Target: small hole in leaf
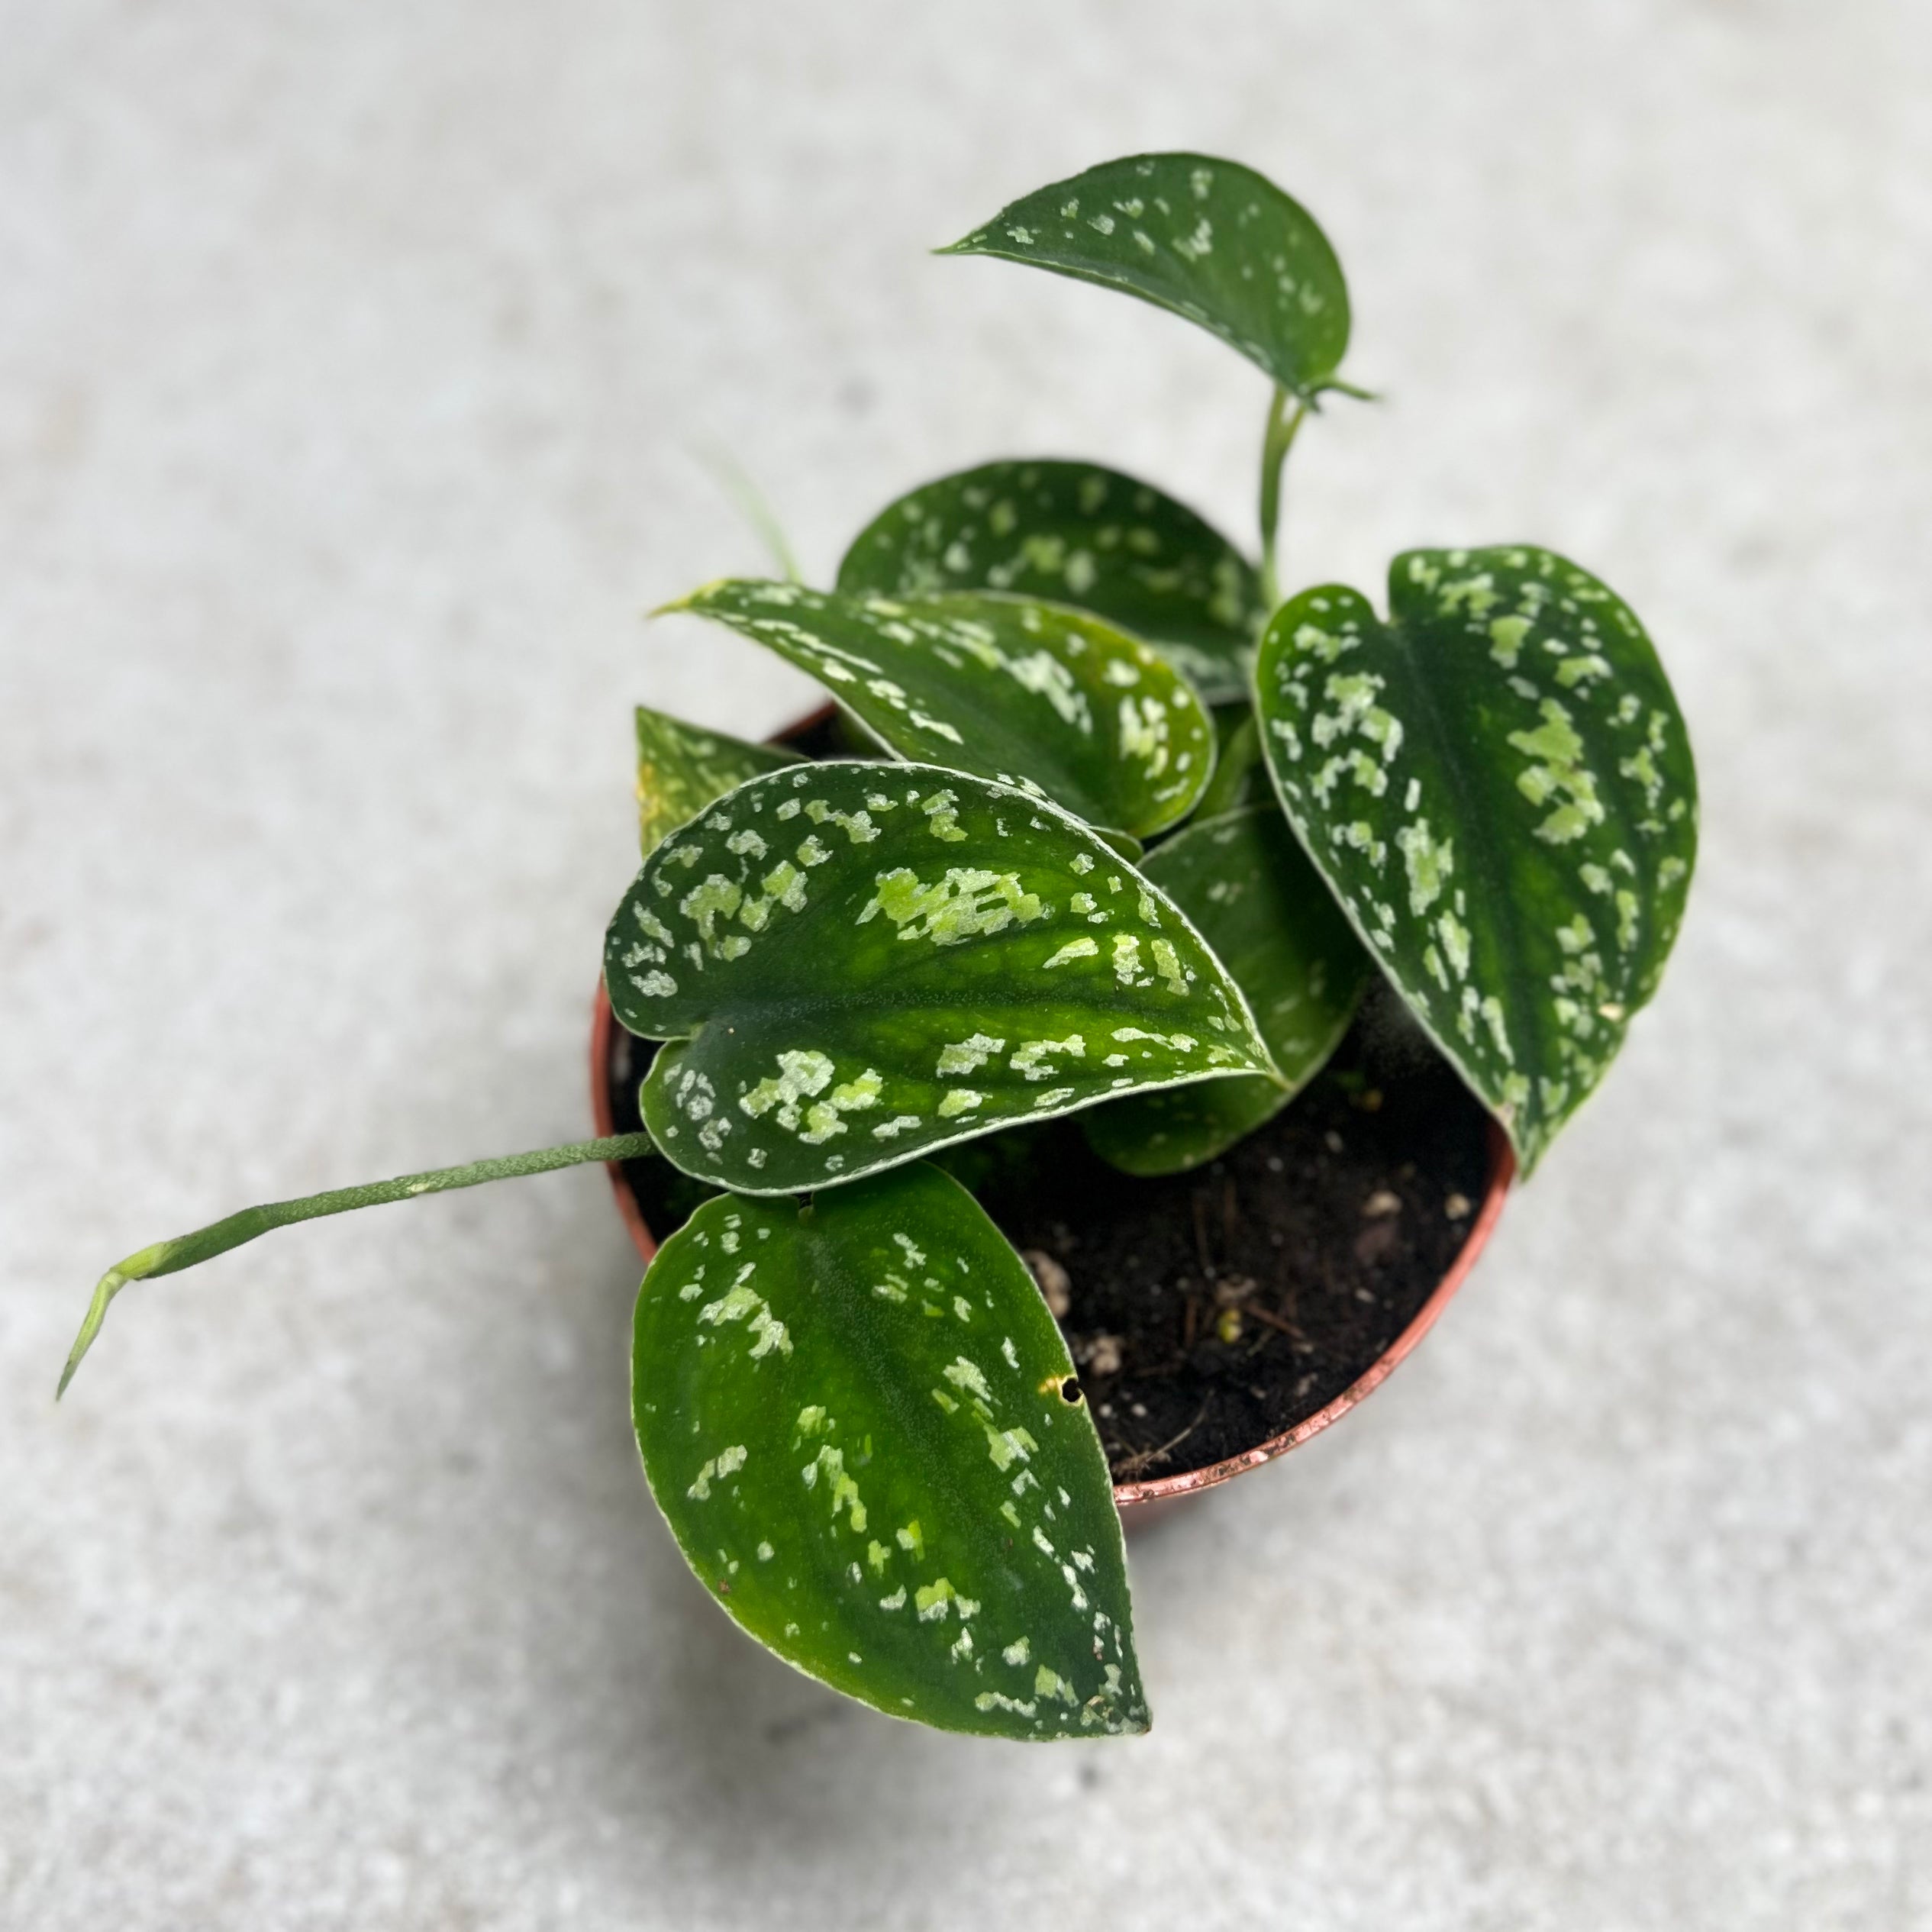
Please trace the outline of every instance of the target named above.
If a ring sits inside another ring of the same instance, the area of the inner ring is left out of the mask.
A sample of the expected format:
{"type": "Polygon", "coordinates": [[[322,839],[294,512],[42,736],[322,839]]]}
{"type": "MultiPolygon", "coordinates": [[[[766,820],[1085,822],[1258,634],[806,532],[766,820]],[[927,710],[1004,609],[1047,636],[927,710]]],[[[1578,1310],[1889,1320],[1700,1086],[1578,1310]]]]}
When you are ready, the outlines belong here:
{"type": "Polygon", "coordinates": [[[1059,1386],[1059,1393],[1062,1400],[1070,1405],[1078,1405],[1082,1398],[1080,1386],[1076,1377],[1070,1376],[1063,1379],[1059,1386]]]}

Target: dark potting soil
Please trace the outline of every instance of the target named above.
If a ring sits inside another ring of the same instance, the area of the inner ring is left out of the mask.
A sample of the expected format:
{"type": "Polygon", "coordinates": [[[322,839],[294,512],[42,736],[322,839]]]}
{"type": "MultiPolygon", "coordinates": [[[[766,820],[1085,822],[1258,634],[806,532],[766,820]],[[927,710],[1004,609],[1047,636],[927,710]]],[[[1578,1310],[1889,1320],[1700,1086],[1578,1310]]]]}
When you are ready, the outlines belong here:
{"type": "MultiPolygon", "coordinates": [[[[1399,1335],[1442,1279],[1467,1238],[1485,1188],[1489,1160],[1485,1114],[1391,993],[1378,985],[1329,1065],[1285,1110],[1221,1158],[1187,1175],[1136,1179],[1109,1167],[1088,1148],[1076,1117],[965,1145],[941,1156],[1028,1260],[1051,1301],[1065,1297],[1062,1323],[1116,1480],[1150,1479],[1200,1468],[1253,1447],[1314,1413],[1355,1382],[1399,1335]]],[[[652,1159],[624,1168],[648,1223],[662,1239],[714,1191],[652,1159]]],[[[637,1128],[637,1085],[655,1047],[618,1032],[610,1073],[615,1130],[637,1128]]]]}

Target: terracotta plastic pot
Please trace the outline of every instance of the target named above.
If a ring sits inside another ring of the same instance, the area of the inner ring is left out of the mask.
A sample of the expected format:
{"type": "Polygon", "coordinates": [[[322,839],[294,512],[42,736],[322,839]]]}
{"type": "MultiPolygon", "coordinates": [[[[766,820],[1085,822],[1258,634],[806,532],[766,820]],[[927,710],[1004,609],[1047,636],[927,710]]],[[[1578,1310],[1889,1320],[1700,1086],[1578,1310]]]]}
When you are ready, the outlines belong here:
{"type": "MultiPolygon", "coordinates": [[[[1115,1484],[1116,1505],[1134,1514],[1130,1521],[1145,1521],[1159,1506],[1198,1494],[1295,1449],[1337,1421],[1368,1396],[1418,1344],[1464,1282],[1501,1216],[1514,1167],[1513,1153],[1501,1129],[1492,1121],[1489,1128],[1489,1172],[1485,1194],[1462,1249],[1439,1284],[1394,1342],[1355,1382],[1325,1406],[1282,1433],[1237,1455],[1201,1468],[1155,1479],[1115,1484]]],[[[592,1107],[598,1134],[605,1137],[615,1131],[610,1097],[610,1063],[620,1031],[601,982],[593,1008],[590,1049],[592,1107]]],[[[620,1163],[608,1165],[617,1205],[640,1255],[648,1264],[657,1244],[620,1163]]]]}
{"type": "MultiPolygon", "coordinates": [[[[1144,1522],[1171,1504],[1207,1490],[1298,1447],[1345,1415],[1377,1388],[1422,1340],[1466,1278],[1500,1218],[1516,1164],[1506,1136],[1492,1120],[1488,1128],[1489,1170],[1484,1195],[1461,1250],[1441,1280],[1401,1333],[1358,1379],[1324,1407],[1282,1433],[1237,1456],[1166,1478],[1115,1484],[1116,1505],[1134,1514],[1129,1521],[1144,1522]]],[[[610,1064],[619,1028],[601,982],[594,1004],[590,1047],[592,1111],[599,1137],[615,1131],[610,1099],[610,1064]]],[[[639,1253],[647,1265],[656,1251],[656,1241],[620,1163],[610,1163],[609,1171],[618,1208],[639,1253]]],[[[774,743],[799,741],[833,719],[836,708],[827,704],[775,736],[774,743]]]]}

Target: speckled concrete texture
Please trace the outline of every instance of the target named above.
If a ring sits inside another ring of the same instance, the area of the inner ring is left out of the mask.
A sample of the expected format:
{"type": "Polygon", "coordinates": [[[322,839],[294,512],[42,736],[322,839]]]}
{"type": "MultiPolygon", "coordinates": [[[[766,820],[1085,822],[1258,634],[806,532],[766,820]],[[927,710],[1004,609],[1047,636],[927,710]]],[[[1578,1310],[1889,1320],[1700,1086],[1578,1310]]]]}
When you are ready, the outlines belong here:
{"type": "Polygon", "coordinates": [[[1932,1069],[1932,13],[1873,0],[1522,0],[837,5],[8,0],[0,26],[0,1923],[23,1932],[1005,1927],[1509,1932],[1932,1926],[1932,1292],[1924,1212],[1932,1069]],[[950,1741],[869,1716],[756,1652],[703,1599],[647,1501],[627,1428],[625,1327],[636,1273],[599,1174],[583,1171],[302,1230],[128,1295],[66,1405],[51,1387],[92,1275],[118,1254],[247,1201],[577,1136],[586,1123],[581,1053],[602,921],[630,872],[629,703],[760,731],[798,710],[808,687],[724,635],[643,608],[759,556],[703,463],[722,448],[760,478],[819,576],[873,509],[923,476],[995,454],[1089,454],[1154,475],[1245,531],[1264,385],[1215,342],[1098,290],[927,254],[1017,193],[1119,151],[1221,150],[1263,166],[1319,212],[1350,269],[1359,324],[1350,370],[1389,399],[1332,407],[1293,459],[1287,576],[1363,582],[1408,543],[1537,539],[1598,569],[1642,611],[1671,663],[1703,765],[1704,868],[1665,992],[1426,1348],[1343,1427],[1136,1543],[1132,1560],[1156,1729],[1137,1743],[1034,1749],[950,1741]]]}

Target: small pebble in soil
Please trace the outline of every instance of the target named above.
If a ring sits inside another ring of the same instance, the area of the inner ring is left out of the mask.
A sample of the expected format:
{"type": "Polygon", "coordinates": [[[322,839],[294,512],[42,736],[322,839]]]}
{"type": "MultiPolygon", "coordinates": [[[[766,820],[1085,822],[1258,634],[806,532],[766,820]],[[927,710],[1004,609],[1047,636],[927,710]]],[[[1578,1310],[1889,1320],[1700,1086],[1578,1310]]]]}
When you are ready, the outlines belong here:
{"type": "Polygon", "coordinates": [[[1081,1358],[1083,1364],[1094,1377],[1104,1379],[1118,1374],[1122,1363],[1121,1342],[1119,1336],[1103,1333],[1092,1337],[1087,1343],[1081,1358]]]}
{"type": "MultiPolygon", "coordinates": [[[[1387,1260],[1401,1245],[1401,1234],[1396,1218],[1383,1214],[1369,1221],[1353,1244],[1356,1258],[1365,1265],[1375,1266],[1387,1260]]],[[[1357,1298],[1365,1298],[1366,1291],[1357,1289],[1357,1298]]]]}
{"type": "Polygon", "coordinates": [[[1049,1308],[1056,1320],[1064,1318],[1069,1311],[1071,1281],[1066,1269],[1053,1257],[1038,1248],[1029,1248],[1022,1252],[1022,1258],[1034,1279],[1049,1308]]]}
{"type": "Polygon", "coordinates": [[[1342,1136],[1337,1132],[1331,1129],[1325,1132],[1324,1137],[1324,1144],[1330,1153],[1340,1155],[1345,1150],[1345,1143],[1342,1136]]]}
{"type": "Polygon", "coordinates": [[[1472,1203],[1467,1196],[1459,1192],[1451,1192],[1444,1201],[1443,1211],[1446,1218],[1453,1221],[1465,1219],[1472,1211],[1472,1203]]]}
{"type": "Polygon", "coordinates": [[[1361,1212],[1364,1218],[1375,1218],[1400,1214],[1401,1204],[1399,1196],[1389,1189],[1379,1189],[1370,1194],[1363,1205],[1361,1212]]]}

